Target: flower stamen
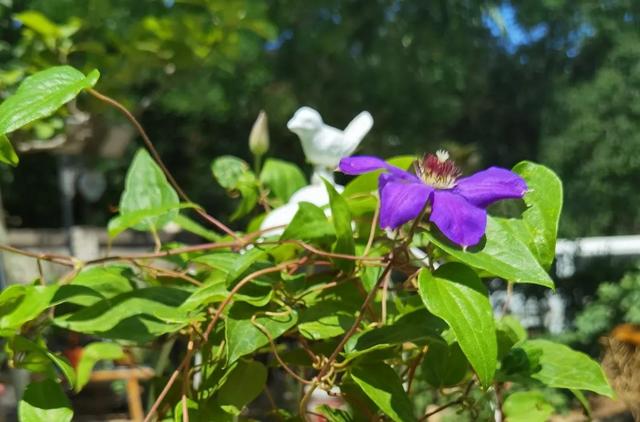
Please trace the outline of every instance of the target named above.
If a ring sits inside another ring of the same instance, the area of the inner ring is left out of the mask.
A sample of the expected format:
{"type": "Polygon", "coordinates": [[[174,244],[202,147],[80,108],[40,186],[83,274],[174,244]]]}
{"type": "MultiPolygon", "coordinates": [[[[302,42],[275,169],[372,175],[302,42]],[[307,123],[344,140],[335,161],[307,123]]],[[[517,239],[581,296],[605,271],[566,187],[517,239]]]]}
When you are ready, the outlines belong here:
{"type": "Polygon", "coordinates": [[[449,153],[444,150],[439,150],[434,154],[427,154],[421,159],[416,161],[415,166],[416,173],[426,184],[438,189],[448,189],[454,187],[461,173],[457,166],[449,157],[449,153]]]}

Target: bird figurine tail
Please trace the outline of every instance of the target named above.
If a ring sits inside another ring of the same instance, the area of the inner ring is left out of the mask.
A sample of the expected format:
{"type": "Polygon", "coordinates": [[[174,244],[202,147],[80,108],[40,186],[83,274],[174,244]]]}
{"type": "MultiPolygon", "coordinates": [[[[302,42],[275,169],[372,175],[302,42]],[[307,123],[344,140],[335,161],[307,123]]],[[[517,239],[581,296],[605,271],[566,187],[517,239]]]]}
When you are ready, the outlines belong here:
{"type": "Polygon", "coordinates": [[[373,118],[369,112],[363,111],[352,120],[343,131],[345,143],[351,146],[345,153],[344,156],[348,156],[352,154],[366,134],[369,132],[373,125],[373,118]]]}

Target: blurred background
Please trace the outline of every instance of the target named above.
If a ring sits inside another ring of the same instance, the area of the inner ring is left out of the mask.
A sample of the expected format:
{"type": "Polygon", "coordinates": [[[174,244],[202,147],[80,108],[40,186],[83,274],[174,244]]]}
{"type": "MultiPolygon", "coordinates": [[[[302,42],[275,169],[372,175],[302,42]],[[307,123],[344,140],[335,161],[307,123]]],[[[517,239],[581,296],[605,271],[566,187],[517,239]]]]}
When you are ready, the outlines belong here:
{"type": "MultiPolygon", "coordinates": [[[[600,236],[633,235],[640,231],[640,2],[632,0],[448,1],[396,0],[91,0],[0,0],[0,99],[10,94],[25,76],[49,66],[68,63],[86,72],[97,67],[102,75],[96,89],[124,103],[138,116],[179,183],[214,215],[226,221],[236,205],[212,179],[210,165],[214,157],[229,153],[250,160],[247,139],[252,124],[261,108],[268,113],[272,145],[268,155],[297,162],[309,173],[297,137],[286,129],[286,122],[302,104],[318,109],[327,123],[342,128],[360,111],[369,110],[376,122],[358,152],[387,157],[447,147],[467,171],[494,165],[509,167],[524,159],[538,161],[554,169],[564,182],[565,200],[559,235],[566,239],[600,236]]],[[[66,226],[104,226],[117,206],[127,168],[140,140],[118,113],[85,96],[57,115],[13,137],[22,160],[18,168],[0,167],[0,186],[7,228],[51,229],[66,226]]],[[[562,308],[552,333],[598,357],[597,338],[622,322],[640,323],[640,273],[636,273],[638,240],[620,254],[599,253],[597,257],[582,257],[571,249],[558,283],[562,308]]],[[[520,298],[522,309],[537,296],[534,287],[520,298]]],[[[548,330],[552,324],[536,318],[529,326],[548,330]]],[[[549,310],[548,298],[538,298],[549,310]]]]}

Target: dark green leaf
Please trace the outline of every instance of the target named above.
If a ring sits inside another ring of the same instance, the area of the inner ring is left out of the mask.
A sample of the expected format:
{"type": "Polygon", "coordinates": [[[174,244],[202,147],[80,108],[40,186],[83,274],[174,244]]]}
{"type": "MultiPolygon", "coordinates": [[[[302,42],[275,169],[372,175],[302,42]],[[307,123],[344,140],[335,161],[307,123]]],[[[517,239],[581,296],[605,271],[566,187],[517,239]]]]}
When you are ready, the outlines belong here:
{"type": "Polygon", "coordinates": [[[422,299],[429,311],[447,322],[453,331],[462,350],[476,372],[482,384],[487,387],[492,382],[497,364],[497,345],[496,334],[492,310],[486,288],[473,270],[461,263],[446,263],[433,273],[423,267],[419,276],[419,292],[422,299]]]}
{"type": "Polygon", "coordinates": [[[259,396],[266,384],[267,376],[267,369],[262,363],[255,361],[243,360],[239,360],[229,371],[221,382],[221,386],[217,395],[217,404],[224,410],[229,413],[236,415],[240,414],[243,408],[259,396]]]}
{"type": "Polygon", "coordinates": [[[422,372],[427,382],[437,388],[451,387],[459,384],[465,380],[469,370],[469,366],[465,356],[457,343],[454,343],[450,345],[444,342],[431,342],[422,362],[422,372]]]}
{"type": "Polygon", "coordinates": [[[28,369],[33,372],[44,372],[51,376],[55,376],[55,372],[48,370],[45,365],[44,371],[33,371],[30,364],[35,356],[35,361],[43,362],[47,361],[55,365],[62,373],[71,387],[75,386],[76,376],[74,371],[70,364],[64,357],[56,355],[48,350],[45,345],[41,345],[26,338],[21,336],[15,336],[10,341],[10,345],[14,354],[25,353],[28,355],[22,359],[26,365],[23,365],[21,360],[19,367],[23,367],[28,369]]]}
{"type": "Polygon", "coordinates": [[[429,313],[423,308],[405,314],[392,324],[362,332],[357,334],[350,339],[345,346],[346,360],[351,360],[374,351],[396,346],[401,345],[406,342],[417,342],[436,339],[440,341],[440,333],[447,328],[446,324],[440,319],[429,313]]]}
{"type": "Polygon", "coordinates": [[[20,422],[40,422],[44,421],[57,422],[71,422],[73,415],[73,411],[71,408],[71,403],[58,383],[50,379],[46,379],[38,382],[33,382],[27,386],[22,399],[18,406],[18,413],[20,422]]]}
{"type": "Polygon", "coordinates": [[[496,330],[498,345],[498,357],[500,361],[505,356],[506,356],[513,346],[526,339],[527,335],[526,331],[515,317],[507,315],[496,321],[496,330]]]}
{"type": "Polygon", "coordinates": [[[139,149],[126,175],[125,188],[120,200],[120,215],[124,218],[130,214],[140,213],[146,210],[161,210],[160,214],[144,218],[132,227],[137,230],[146,231],[156,231],[162,228],[176,216],[180,207],[178,195],[168,181],[160,168],[145,149],[139,149]]]}
{"type": "Polygon", "coordinates": [[[354,381],[375,404],[388,416],[394,421],[399,422],[408,422],[415,421],[412,404],[403,388],[401,380],[395,371],[389,366],[382,363],[371,365],[356,365],[351,372],[351,376],[354,381]]]}
{"type": "Polygon", "coordinates": [[[316,409],[317,412],[322,415],[327,419],[327,422],[355,422],[354,418],[348,411],[338,408],[334,408],[323,404],[316,409]]]}

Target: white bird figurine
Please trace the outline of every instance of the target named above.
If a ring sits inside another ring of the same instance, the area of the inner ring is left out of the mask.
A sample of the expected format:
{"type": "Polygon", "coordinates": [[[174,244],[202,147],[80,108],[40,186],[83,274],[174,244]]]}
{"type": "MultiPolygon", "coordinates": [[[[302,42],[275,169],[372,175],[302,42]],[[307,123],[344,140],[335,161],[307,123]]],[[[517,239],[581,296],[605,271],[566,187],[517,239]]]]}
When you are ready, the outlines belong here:
{"type": "Polygon", "coordinates": [[[343,131],[325,124],[317,111],[309,107],[305,106],[297,110],[287,124],[288,129],[297,134],[300,139],[304,153],[308,161],[314,165],[315,175],[332,178],[332,174],[342,158],[352,154],[373,125],[373,118],[369,112],[364,111],[357,115],[347,126],[343,131]]]}

